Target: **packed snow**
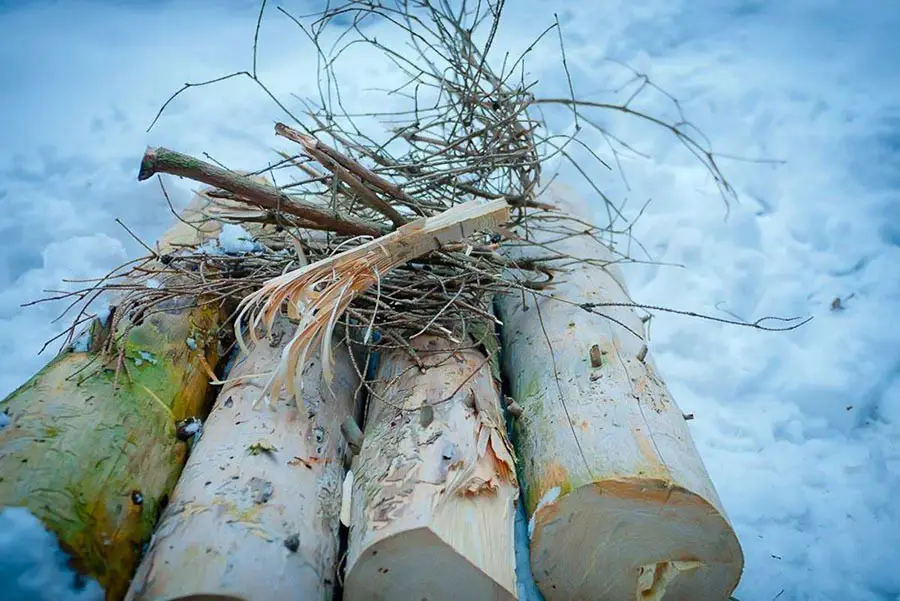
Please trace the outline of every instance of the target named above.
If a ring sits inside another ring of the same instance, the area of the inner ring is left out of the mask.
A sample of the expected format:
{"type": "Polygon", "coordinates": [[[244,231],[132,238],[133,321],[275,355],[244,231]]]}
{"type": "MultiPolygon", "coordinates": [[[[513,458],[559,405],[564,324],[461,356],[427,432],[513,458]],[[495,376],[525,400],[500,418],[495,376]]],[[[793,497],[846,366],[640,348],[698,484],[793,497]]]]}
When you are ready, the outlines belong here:
{"type": "Polygon", "coordinates": [[[262,250],[261,246],[243,226],[235,224],[224,224],[221,231],[217,237],[201,245],[200,250],[210,254],[219,254],[234,255],[250,253],[250,252],[262,250]]]}
{"type": "MultiPolygon", "coordinates": [[[[633,215],[650,199],[634,235],[658,265],[633,265],[625,271],[635,300],[722,317],[814,316],[812,323],[789,333],[772,333],[658,312],[651,323],[651,352],[681,409],[696,416],[688,425],[744,548],[747,568],[735,596],[742,601],[887,601],[900,599],[900,479],[900,270],[900,83],[894,58],[900,55],[900,4],[894,2],[662,0],[623,2],[510,0],[495,52],[523,50],[559,13],[576,96],[597,100],[629,79],[613,59],[627,62],[678,98],[685,113],[724,155],[720,164],[741,198],[728,212],[708,175],[669,134],[622,116],[599,116],[610,129],[651,158],[622,157],[627,179],[597,170],[601,185],[633,215]]],[[[0,130],[3,134],[0,156],[0,332],[0,395],[14,390],[49,358],[36,351],[63,326],[51,323],[60,305],[21,308],[67,278],[96,277],[142,251],[114,220],[116,216],[146,240],[153,240],[172,221],[157,184],[135,182],[139,158],[146,146],[162,145],[240,168],[266,165],[276,144],[271,122],[283,117],[263,93],[242,78],[190,91],[174,101],[150,134],[144,132],[163,101],[186,81],[199,81],[248,67],[256,14],[256,3],[117,3],[97,1],[86,3],[22,3],[0,9],[0,130]]],[[[259,75],[279,98],[316,97],[315,61],[301,33],[274,10],[264,20],[259,49],[259,75]]],[[[51,539],[17,528],[0,527],[0,562],[5,586],[33,587],[39,573],[46,591],[61,591],[74,582],[52,551],[51,539]]],[[[371,90],[403,83],[396,69],[366,52],[345,58],[342,99],[346,106],[389,109],[399,102],[371,90]]],[[[529,78],[541,80],[540,95],[566,97],[569,93],[554,37],[528,54],[529,78]]],[[[176,207],[186,206],[194,183],[167,177],[166,186],[176,207]]],[[[642,108],[676,115],[668,99],[651,91],[640,99],[642,108]]],[[[575,127],[571,115],[548,110],[552,128],[564,133],[575,127]]],[[[562,177],[592,198],[597,197],[571,168],[562,177]]],[[[68,599],[87,598],[85,590],[70,590],[68,599]]],[[[253,243],[235,235],[235,249],[253,243]]]]}
{"type": "Polygon", "coordinates": [[[0,510],[0,582],[2,586],[4,601],[103,601],[102,590],[96,581],[85,579],[74,574],[67,564],[68,558],[59,547],[53,535],[46,530],[40,520],[23,507],[7,507],[0,510]]]}

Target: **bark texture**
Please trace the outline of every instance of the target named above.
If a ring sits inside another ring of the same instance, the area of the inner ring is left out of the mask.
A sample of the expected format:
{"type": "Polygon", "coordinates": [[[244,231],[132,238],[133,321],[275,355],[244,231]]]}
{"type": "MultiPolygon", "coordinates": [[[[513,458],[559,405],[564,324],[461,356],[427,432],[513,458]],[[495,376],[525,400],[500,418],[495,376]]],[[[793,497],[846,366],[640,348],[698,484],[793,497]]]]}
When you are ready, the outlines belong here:
{"type": "MultiPolygon", "coordinates": [[[[176,482],[187,455],[187,444],[176,437],[175,421],[203,414],[209,394],[209,380],[203,364],[216,365],[220,347],[213,331],[223,318],[217,307],[193,308],[174,302],[133,328],[118,348],[124,347],[124,358],[116,378],[117,361],[100,356],[96,339],[81,352],[70,347],[0,403],[0,410],[9,415],[9,424],[0,431],[0,506],[24,506],[45,523],[71,555],[75,568],[99,580],[110,600],[122,598],[144,545],[176,482]]],[[[166,234],[159,244],[161,252],[171,251],[173,241],[196,243],[218,231],[206,225],[200,232],[181,223],[166,234]]],[[[184,217],[195,218],[205,201],[196,197],[184,217]]],[[[95,322],[90,332],[98,337],[109,325],[95,322]]]]}
{"type": "MultiPolygon", "coordinates": [[[[740,546],[693,441],[682,414],[669,393],[647,349],[642,321],[631,307],[598,308],[605,316],[593,315],[569,304],[527,293],[504,298],[498,304],[503,327],[504,371],[511,394],[524,411],[516,421],[515,439],[524,477],[534,577],[547,601],[570,599],[665,601],[725,600],[737,584],[744,564],[740,546]]],[[[547,293],[581,303],[631,303],[619,268],[580,264],[558,277],[547,293]]],[[[560,231],[567,227],[583,231],[585,226],[562,221],[553,224],[554,233],[530,231],[531,236],[549,245],[537,254],[561,253],[611,262],[616,259],[606,246],[585,235],[561,240],[560,231]]],[[[566,188],[555,186],[541,200],[561,207],[560,213],[587,216],[587,208],[566,188]]]]}

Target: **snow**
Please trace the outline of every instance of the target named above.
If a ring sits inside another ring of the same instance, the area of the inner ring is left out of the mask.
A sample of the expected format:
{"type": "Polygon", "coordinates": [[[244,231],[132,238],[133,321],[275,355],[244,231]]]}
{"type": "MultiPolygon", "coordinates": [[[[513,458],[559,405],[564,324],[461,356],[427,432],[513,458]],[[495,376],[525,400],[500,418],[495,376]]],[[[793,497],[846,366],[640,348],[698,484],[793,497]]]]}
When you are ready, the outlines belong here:
{"type": "Polygon", "coordinates": [[[261,246],[246,229],[239,225],[235,224],[224,224],[218,237],[201,245],[200,250],[210,254],[220,254],[235,255],[248,253],[262,250],[261,246]]]}
{"type": "Polygon", "coordinates": [[[352,470],[348,469],[345,475],[342,485],[342,490],[340,514],[340,520],[342,525],[349,528],[351,517],[351,506],[354,478],[354,474],[352,470]]]}
{"type": "Polygon", "coordinates": [[[92,580],[80,578],[66,565],[67,559],[52,534],[47,531],[39,520],[23,507],[9,507],[0,510],[0,580],[3,584],[3,601],[102,601],[103,595],[99,584],[92,580]]]}
{"type": "MultiPolygon", "coordinates": [[[[70,349],[75,352],[87,352],[90,348],[92,337],[93,320],[89,320],[83,325],[83,329],[73,340],[70,349]]],[[[94,300],[91,304],[90,309],[94,314],[94,318],[105,324],[111,313],[111,308],[107,299],[102,297],[94,300]]]]}
{"type": "Polygon", "coordinates": [[[561,492],[561,488],[557,486],[549,489],[545,492],[539,500],[531,517],[528,522],[528,531],[527,531],[529,540],[532,538],[535,526],[535,519],[540,511],[543,508],[555,502],[559,499],[561,492]]]}
{"type": "Polygon", "coordinates": [[[199,419],[195,419],[189,422],[181,429],[181,433],[186,436],[192,436],[202,431],[202,423],[199,419]]]}
{"type": "Polygon", "coordinates": [[[531,569],[529,544],[533,527],[526,516],[522,497],[520,497],[516,505],[515,526],[515,554],[516,568],[517,590],[519,601],[544,601],[543,597],[536,585],[531,569]]]}
{"type": "Polygon", "coordinates": [[[74,340],[71,347],[74,352],[86,352],[89,350],[92,338],[90,328],[88,325],[74,340]]]}
{"type": "MultiPolygon", "coordinates": [[[[636,300],[722,316],[813,315],[814,321],[795,332],[770,333],[659,313],[652,321],[650,351],[682,410],[696,416],[688,425],[745,550],[746,571],[735,597],[744,601],[896,600],[900,594],[900,573],[889,568],[900,561],[900,451],[900,340],[896,325],[900,316],[900,176],[900,81],[896,75],[900,5],[891,2],[662,0],[593,2],[514,0],[495,43],[498,52],[521,49],[559,14],[576,95],[596,100],[623,83],[622,71],[603,57],[613,57],[643,70],[682,101],[684,111],[724,154],[787,161],[781,164],[721,159],[722,167],[741,196],[728,217],[710,179],[669,135],[632,120],[604,115],[603,124],[653,158],[623,157],[629,189],[615,173],[597,170],[599,183],[633,215],[647,199],[653,200],[634,232],[654,260],[684,267],[634,265],[625,272],[636,300]],[[832,312],[831,303],[839,296],[845,309],[832,312]]],[[[162,145],[240,168],[258,167],[272,158],[272,121],[283,117],[265,96],[245,80],[233,79],[215,89],[194,89],[175,100],[154,130],[144,133],[163,100],[182,85],[247,67],[257,3],[125,3],[95,2],[22,4],[0,10],[0,129],[4,132],[0,154],[0,332],[0,394],[14,390],[48,359],[36,350],[64,325],[51,323],[60,306],[20,307],[67,278],[95,277],[143,251],[113,220],[117,216],[145,240],[153,240],[171,220],[157,184],[134,182],[140,156],[147,145],[162,145]]],[[[314,59],[295,29],[274,11],[262,24],[259,74],[277,96],[317,98],[314,59]]],[[[398,87],[402,80],[391,66],[350,49],[341,99],[349,107],[390,109],[401,102],[368,89],[398,87]]],[[[555,38],[529,53],[528,71],[543,96],[568,96],[555,38]]],[[[176,207],[186,206],[193,183],[166,177],[166,187],[176,207]]],[[[547,110],[556,132],[573,128],[571,117],[547,110]]],[[[656,94],[642,101],[641,107],[664,111],[668,101],[656,94]]],[[[562,179],[591,191],[569,168],[562,179]]]]}

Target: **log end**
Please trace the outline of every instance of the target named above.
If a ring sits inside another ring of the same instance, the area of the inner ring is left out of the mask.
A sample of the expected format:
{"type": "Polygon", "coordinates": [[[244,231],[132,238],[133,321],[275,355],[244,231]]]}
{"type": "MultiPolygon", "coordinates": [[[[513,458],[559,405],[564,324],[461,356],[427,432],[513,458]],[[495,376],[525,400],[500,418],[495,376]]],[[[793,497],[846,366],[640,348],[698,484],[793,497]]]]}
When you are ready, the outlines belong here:
{"type": "Polygon", "coordinates": [[[157,155],[157,150],[148,146],[141,161],[138,177],[138,181],[144,181],[155,175],[157,171],[156,167],[157,155]]]}
{"type": "Polygon", "coordinates": [[[743,556],[739,542],[728,520],[706,500],[692,492],[659,479],[630,478],[604,480],[583,486],[555,500],[539,506],[532,517],[531,563],[535,579],[547,601],[581,598],[603,600],[637,599],[643,601],[689,601],[699,599],[724,601],[738,585],[743,567],[743,556]]]}
{"type": "Polygon", "coordinates": [[[490,599],[496,601],[515,601],[516,594],[487,575],[429,528],[423,527],[413,530],[407,530],[398,535],[387,537],[368,547],[349,568],[346,580],[344,595],[348,601],[375,601],[381,599],[427,599],[431,601],[452,601],[458,599],[490,599]]]}

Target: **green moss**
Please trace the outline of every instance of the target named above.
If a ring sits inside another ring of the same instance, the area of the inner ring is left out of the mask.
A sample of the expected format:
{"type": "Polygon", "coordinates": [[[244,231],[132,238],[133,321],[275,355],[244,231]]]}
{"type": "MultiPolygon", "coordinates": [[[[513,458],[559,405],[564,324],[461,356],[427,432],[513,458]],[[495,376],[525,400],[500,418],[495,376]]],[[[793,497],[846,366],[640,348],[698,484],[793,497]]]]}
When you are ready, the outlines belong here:
{"type": "MultiPolygon", "coordinates": [[[[25,505],[57,535],[63,547],[71,553],[76,567],[96,578],[104,586],[110,599],[122,596],[137,562],[142,544],[149,539],[163,500],[172,492],[186,457],[186,446],[174,437],[174,420],[203,413],[209,387],[198,352],[187,348],[185,341],[192,324],[215,327],[219,314],[211,308],[156,314],[131,330],[120,346],[126,358],[117,376],[117,354],[105,358],[93,352],[63,352],[2,402],[0,408],[9,411],[11,424],[0,432],[0,505],[25,505]],[[132,359],[145,353],[154,357],[137,367],[132,359]],[[132,491],[141,491],[142,503],[132,501],[132,491]]],[[[211,345],[205,360],[216,364],[215,345],[211,345]]]]}

